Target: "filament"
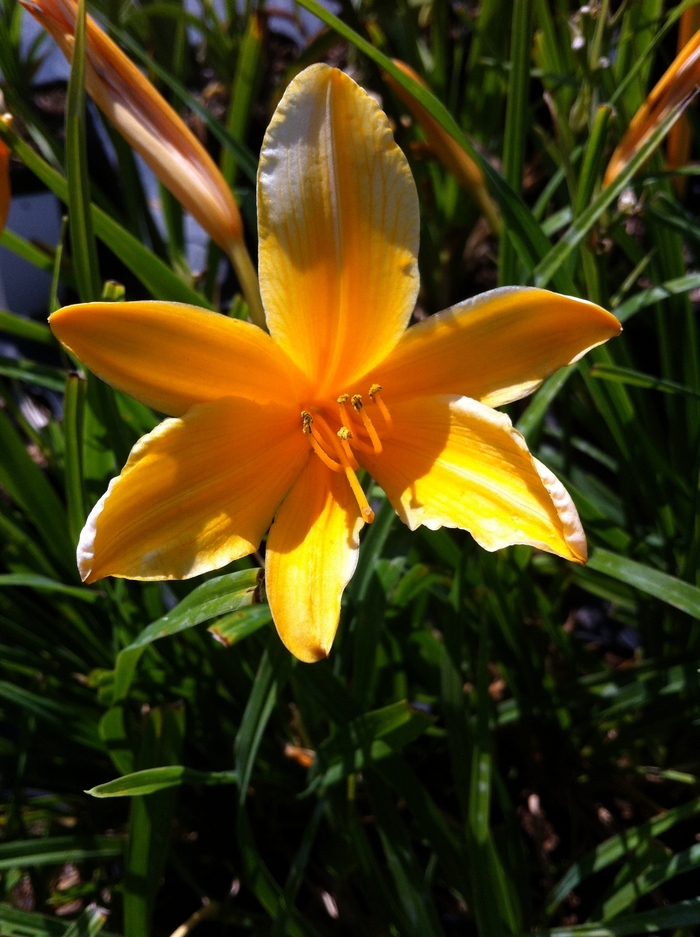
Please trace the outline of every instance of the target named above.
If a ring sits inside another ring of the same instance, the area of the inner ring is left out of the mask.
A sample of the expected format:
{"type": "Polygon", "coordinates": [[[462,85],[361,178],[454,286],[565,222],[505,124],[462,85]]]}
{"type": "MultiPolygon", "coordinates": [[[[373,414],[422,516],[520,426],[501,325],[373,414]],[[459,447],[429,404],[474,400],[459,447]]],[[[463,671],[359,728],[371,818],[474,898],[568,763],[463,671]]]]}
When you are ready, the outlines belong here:
{"type": "Polygon", "coordinates": [[[374,453],[378,454],[382,452],[382,445],[375,428],[366,412],[360,395],[353,395],[351,403],[354,409],[360,416],[369,437],[371,441],[374,453]]]}
{"type": "Polygon", "coordinates": [[[346,467],[345,472],[347,478],[360,509],[361,514],[366,523],[372,523],[375,517],[375,515],[368,502],[364,492],[354,472],[350,467],[346,467]]]}
{"type": "Polygon", "coordinates": [[[377,406],[385,422],[387,431],[392,430],[393,421],[386,405],[379,395],[382,390],[381,384],[374,384],[370,387],[369,394],[370,398],[377,406]]]}

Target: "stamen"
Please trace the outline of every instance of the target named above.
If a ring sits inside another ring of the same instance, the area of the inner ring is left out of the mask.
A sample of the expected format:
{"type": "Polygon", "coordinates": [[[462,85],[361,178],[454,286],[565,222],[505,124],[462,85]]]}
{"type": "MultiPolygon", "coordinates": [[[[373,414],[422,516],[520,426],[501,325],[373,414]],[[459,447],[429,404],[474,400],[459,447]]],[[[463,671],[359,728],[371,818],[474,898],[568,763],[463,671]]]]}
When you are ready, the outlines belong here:
{"type": "Polygon", "coordinates": [[[359,465],[356,460],[347,442],[343,446],[339,437],[331,429],[321,414],[316,414],[315,419],[319,426],[326,436],[326,441],[330,441],[330,445],[335,451],[339,461],[344,466],[347,461],[354,470],[359,469],[359,465]]]}
{"type": "Polygon", "coordinates": [[[359,464],[357,462],[350,446],[349,440],[353,438],[351,431],[346,426],[342,426],[337,432],[337,436],[346,458],[351,467],[355,470],[359,468],[359,464]]]}
{"type": "Polygon", "coordinates": [[[345,472],[347,478],[360,509],[361,514],[365,522],[369,524],[373,522],[375,515],[368,503],[364,492],[354,472],[350,467],[346,467],[345,472]]]}
{"type": "Polygon", "coordinates": [[[354,409],[360,416],[371,441],[374,453],[378,454],[382,452],[382,445],[376,430],[364,408],[361,395],[357,394],[352,397],[352,405],[354,409]]]}
{"type": "MultiPolygon", "coordinates": [[[[375,515],[355,474],[353,468],[359,468],[350,447],[349,440],[354,438],[347,426],[342,426],[336,435],[332,434],[329,426],[320,414],[316,414],[316,421],[320,426],[322,430],[328,433],[340,458],[340,462],[334,461],[324,449],[322,440],[317,437],[314,427],[314,416],[308,411],[301,411],[302,432],[309,437],[310,444],[323,463],[331,470],[338,473],[344,472],[358,505],[363,520],[368,524],[373,522],[375,515]]],[[[355,439],[354,444],[358,445],[359,441],[355,439]]]]}
{"type": "MultiPolygon", "coordinates": [[[[352,418],[352,411],[347,405],[350,398],[348,394],[342,394],[336,399],[339,406],[340,419],[342,424],[353,430],[357,429],[355,422],[352,418]]],[[[353,432],[353,441],[352,446],[353,448],[369,454],[375,454],[376,451],[374,447],[369,445],[360,438],[357,434],[353,432]]],[[[358,428],[362,430],[363,426],[358,428]]]]}
{"type": "Polygon", "coordinates": [[[373,384],[370,388],[369,395],[373,402],[377,405],[386,425],[387,431],[391,430],[393,423],[391,416],[385,404],[379,395],[382,390],[382,386],[378,384],[373,384]]]}
{"type": "Polygon", "coordinates": [[[323,463],[331,470],[335,472],[340,473],[344,471],[344,467],[341,463],[336,462],[327,454],[319,440],[315,436],[312,425],[313,421],[312,415],[307,411],[302,411],[302,432],[309,437],[310,444],[323,463]]]}

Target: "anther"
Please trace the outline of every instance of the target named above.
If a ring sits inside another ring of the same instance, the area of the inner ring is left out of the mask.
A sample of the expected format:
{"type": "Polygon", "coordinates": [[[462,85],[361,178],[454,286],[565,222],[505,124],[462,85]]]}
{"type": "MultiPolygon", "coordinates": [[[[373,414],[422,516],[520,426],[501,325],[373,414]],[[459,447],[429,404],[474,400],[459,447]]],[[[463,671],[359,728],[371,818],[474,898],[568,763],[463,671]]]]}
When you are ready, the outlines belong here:
{"type": "Polygon", "coordinates": [[[351,432],[346,426],[342,426],[337,432],[337,436],[340,441],[341,446],[346,459],[352,469],[358,469],[359,465],[350,446],[349,440],[353,438],[351,432]]]}

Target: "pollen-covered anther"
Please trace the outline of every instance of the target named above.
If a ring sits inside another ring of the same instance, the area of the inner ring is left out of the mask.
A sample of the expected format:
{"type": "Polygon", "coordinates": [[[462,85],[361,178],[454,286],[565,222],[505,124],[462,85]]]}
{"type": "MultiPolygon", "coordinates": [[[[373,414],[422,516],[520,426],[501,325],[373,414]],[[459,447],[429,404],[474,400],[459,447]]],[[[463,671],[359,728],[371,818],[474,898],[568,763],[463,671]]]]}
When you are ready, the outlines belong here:
{"type": "Polygon", "coordinates": [[[337,436],[343,441],[347,441],[353,438],[351,431],[345,426],[343,426],[337,431],[337,436]]]}

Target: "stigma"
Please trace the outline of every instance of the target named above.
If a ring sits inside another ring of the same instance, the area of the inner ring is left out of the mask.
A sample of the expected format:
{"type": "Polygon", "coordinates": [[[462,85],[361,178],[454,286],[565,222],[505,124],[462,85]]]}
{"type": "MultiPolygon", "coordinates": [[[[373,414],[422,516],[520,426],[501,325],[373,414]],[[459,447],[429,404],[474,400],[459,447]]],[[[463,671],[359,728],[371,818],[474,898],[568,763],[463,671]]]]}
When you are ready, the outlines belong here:
{"type": "Polygon", "coordinates": [[[380,431],[375,426],[360,394],[343,393],[335,399],[336,408],[326,404],[311,406],[301,412],[302,431],[307,438],[313,451],[332,472],[345,475],[358,505],[363,521],[371,524],[375,516],[355,473],[360,467],[356,453],[380,454],[383,450],[380,432],[385,436],[391,431],[391,418],[388,410],[380,395],[383,387],[374,383],[369,390],[370,409],[376,411],[380,419],[380,431]]]}

